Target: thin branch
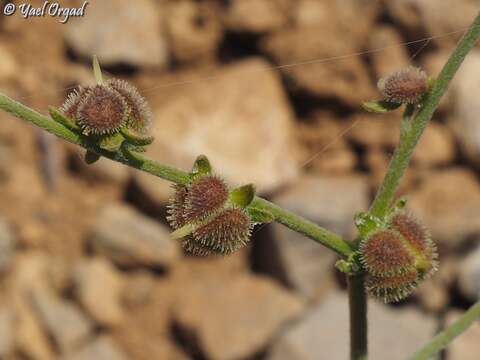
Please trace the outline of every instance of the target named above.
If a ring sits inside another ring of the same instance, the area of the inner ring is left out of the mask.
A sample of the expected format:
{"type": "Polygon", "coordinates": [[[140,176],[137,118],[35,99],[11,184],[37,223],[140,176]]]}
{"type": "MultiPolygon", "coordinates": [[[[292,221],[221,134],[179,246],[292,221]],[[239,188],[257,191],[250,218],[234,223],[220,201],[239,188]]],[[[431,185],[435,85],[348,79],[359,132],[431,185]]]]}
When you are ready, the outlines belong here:
{"type": "Polygon", "coordinates": [[[479,301],[457,319],[454,323],[438,334],[428,343],[410,357],[410,360],[425,360],[429,359],[443,349],[458,336],[461,334],[476,321],[480,319],[480,301],[479,301]]]}
{"type": "Polygon", "coordinates": [[[396,149],[383,182],[370,209],[371,214],[380,218],[384,217],[388,209],[391,204],[400,181],[408,165],[414,150],[428,122],[432,117],[439,104],[441,98],[447,89],[451,81],[468,53],[474,46],[480,35],[480,15],[478,15],[464,36],[461,40],[438,76],[430,93],[424,103],[422,108],[414,119],[411,120],[411,126],[396,149]]]}
{"type": "MultiPolygon", "coordinates": [[[[140,153],[123,151],[111,152],[102,149],[88,138],[78,134],[52,119],[41,114],[12,99],[7,96],[0,93],[0,108],[9,112],[15,116],[32,123],[37,126],[67,141],[80,146],[90,151],[102,156],[129,166],[146,172],[169,181],[180,184],[187,184],[190,179],[189,173],[161,163],[153,160],[140,153]]],[[[260,197],[256,197],[251,205],[267,211],[273,215],[276,221],[294,230],[303,234],[317,242],[331,249],[340,255],[347,257],[352,254],[354,250],[352,245],[344,240],[338,235],[315,224],[308,220],[283,209],[276,205],[260,197]]]]}

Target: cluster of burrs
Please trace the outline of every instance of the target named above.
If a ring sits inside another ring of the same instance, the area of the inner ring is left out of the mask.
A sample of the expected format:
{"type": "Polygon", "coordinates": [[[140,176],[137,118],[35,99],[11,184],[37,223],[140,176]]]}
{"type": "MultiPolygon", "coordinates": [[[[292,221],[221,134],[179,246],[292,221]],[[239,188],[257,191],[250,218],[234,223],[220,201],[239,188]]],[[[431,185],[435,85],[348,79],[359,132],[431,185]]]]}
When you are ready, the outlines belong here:
{"type": "Polygon", "coordinates": [[[255,224],[269,222],[273,220],[272,216],[268,213],[251,205],[255,195],[254,185],[246,185],[230,190],[223,179],[212,173],[211,165],[206,157],[200,156],[196,161],[192,170],[189,183],[184,185],[174,184],[174,193],[168,205],[168,215],[167,219],[174,230],[172,238],[181,240],[182,245],[186,252],[197,256],[220,255],[227,255],[249,244],[252,229],[255,224]]]}
{"type": "Polygon", "coordinates": [[[429,91],[433,84],[433,79],[428,77],[425,71],[417,67],[412,66],[408,66],[380,79],[377,84],[378,89],[384,98],[380,100],[364,102],[363,107],[367,110],[373,112],[383,113],[397,109],[403,104],[418,105],[429,91]]]}
{"type": "Polygon", "coordinates": [[[372,295],[386,302],[396,302],[410,295],[420,282],[434,273],[438,267],[438,255],[436,247],[427,229],[409,213],[402,209],[395,209],[382,224],[362,239],[360,243],[360,260],[367,274],[366,285],[367,291],[372,295]]]}
{"type": "MultiPolygon", "coordinates": [[[[50,108],[50,113],[53,119],[61,123],[70,129],[79,133],[86,139],[93,142],[103,150],[116,152],[122,144],[126,144],[136,151],[144,151],[144,147],[154,140],[149,134],[152,118],[152,114],[146,100],[141,96],[136,88],[125,81],[120,79],[111,79],[104,81],[97,59],[94,56],[93,67],[97,85],[85,86],[80,86],[68,95],[66,100],[60,109],[50,108]]],[[[99,155],[88,150],[85,158],[88,163],[98,160],[99,155]]]]}

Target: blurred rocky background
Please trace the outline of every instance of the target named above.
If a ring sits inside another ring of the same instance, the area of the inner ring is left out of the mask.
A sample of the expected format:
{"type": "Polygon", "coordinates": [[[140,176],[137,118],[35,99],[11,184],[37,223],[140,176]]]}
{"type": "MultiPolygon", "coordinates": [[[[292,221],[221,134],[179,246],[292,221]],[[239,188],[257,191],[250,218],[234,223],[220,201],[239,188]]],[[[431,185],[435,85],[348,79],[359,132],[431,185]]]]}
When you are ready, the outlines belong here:
{"type": "MultiPolygon", "coordinates": [[[[63,25],[53,18],[0,17],[0,90],[45,114],[48,105],[60,105],[72,85],[92,82],[90,55],[97,54],[107,73],[129,80],[138,86],[150,102],[155,115],[154,142],[149,151],[150,157],[188,170],[197,154],[206,154],[231,184],[254,182],[262,195],[347,237],[352,236],[353,213],[367,208],[388,164],[398,137],[399,112],[384,116],[367,114],[358,106],[362,101],[378,97],[375,87],[377,78],[410,63],[420,65],[435,75],[480,7],[478,0],[116,0],[94,0],[87,7],[86,16],[63,25]],[[406,46],[400,44],[428,37],[436,38],[406,46]],[[365,55],[351,55],[373,49],[365,55]]],[[[171,192],[168,182],[105,160],[89,167],[82,163],[82,151],[0,111],[0,359],[149,360],[155,359],[274,360],[346,359],[348,351],[348,317],[344,278],[332,267],[337,257],[319,245],[275,223],[255,230],[252,247],[226,258],[202,259],[185,256],[176,242],[170,241],[164,206],[171,192]]],[[[370,339],[372,359],[404,359],[480,297],[480,101],[480,46],[469,56],[415,152],[412,165],[402,183],[401,193],[410,196],[409,208],[431,229],[441,253],[441,270],[408,300],[389,307],[370,300],[370,339]]],[[[451,345],[441,359],[454,360],[479,359],[480,323],[476,324],[451,345]]],[[[60,1],[63,6],[78,6],[82,2],[60,1]]],[[[44,1],[30,1],[40,7],[44,1]]]]}

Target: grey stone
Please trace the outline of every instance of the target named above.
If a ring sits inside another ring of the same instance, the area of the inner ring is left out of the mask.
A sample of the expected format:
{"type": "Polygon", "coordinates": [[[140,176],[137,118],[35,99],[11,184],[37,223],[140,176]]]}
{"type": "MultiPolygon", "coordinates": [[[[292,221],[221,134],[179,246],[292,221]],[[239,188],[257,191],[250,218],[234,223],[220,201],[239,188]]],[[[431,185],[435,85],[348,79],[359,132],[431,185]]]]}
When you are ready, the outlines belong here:
{"type": "Polygon", "coordinates": [[[168,51],[165,36],[161,33],[162,23],[162,11],[160,3],[149,0],[136,0],[133,9],[131,1],[125,0],[105,0],[92,2],[87,5],[86,16],[80,19],[72,19],[66,29],[66,39],[75,51],[83,56],[89,57],[96,54],[102,64],[126,63],[139,66],[166,66],[168,59],[168,51]]]}
{"type": "Polygon", "coordinates": [[[108,260],[100,258],[96,258],[89,260],[85,260],[79,263],[75,268],[74,275],[75,293],[79,302],[95,321],[104,326],[111,326],[120,323],[124,317],[124,313],[121,304],[121,295],[123,288],[123,282],[121,276],[108,260]]]}
{"type": "Polygon", "coordinates": [[[93,246],[96,251],[106,256],[119,265],[128,266],[140,266],[163,267],[169,266],[180,257],[181,253],[178,243],[170,239],[167,228],[152,220],[147,218],[132,208],[121,204],[114,204],[104,207],[98,215],[97,221],[93,228],[92,239],[93,246]]]}
{"type": "Polygon", "coordinates": [[[8,270],[12,263],[15,251],[16,242],[16,237],[10,225],[4,220],[0,218],[0,274],[8,270]]]}
{"type": "Polygon", "coordinates": [[[241,359],[254,354],[267,344],[268,342],[285,323],[299,315],[303,309],[303,303],[297,298],[274,283],[270,279],[240,273],[236,276],[220,274],[194,278],[182,288],[174,307],[174,319],[185,334],[193,334],[198,341],[198,345],[209,359],[216,360],[226,360],[241,359]]]}
{"type": "Polygon", "coordinates": [[[467,257],[460,262],[459,267],[459,286],[463,294],[467,297],[474,301],[480,300],[480,244],[476,249],[469,253],[467,257]]]}
{"type": "MultiPolygon", "coordinates": [[[[267,357],[268,360],[312,360],[317,359],[344,360],[349,358],[349,326],[348,303],[346,294],[340,293],[332,293],[323,302],[306,314],[304,318],[291,328],[286,331],[276,342],[267,357]]],[[[394,310],[376,302],[369,301],[370,357],[374,359],[404,360],[433,336],[436,326],[434,319],[423,314],[412,308],[394,310]]]]}
{"type": "Polygon", "coordinates": [[[32,302],[35,309],[42,324],[50,335],[61,352],[66,353],[73,351],[84,343],[91,334],[93,329],[91,322],[73,302],[59,298],[52,293],[46,288],[38,285],[32,292],[32,302]]]}
{"type": "Polygon", "coordinates": [[[129,358],[127,356],[110,337],[103,335],[97,338],[93,341],[82,348],[75,354],[64,357],[63,360],[126,360],[129,358]]]}

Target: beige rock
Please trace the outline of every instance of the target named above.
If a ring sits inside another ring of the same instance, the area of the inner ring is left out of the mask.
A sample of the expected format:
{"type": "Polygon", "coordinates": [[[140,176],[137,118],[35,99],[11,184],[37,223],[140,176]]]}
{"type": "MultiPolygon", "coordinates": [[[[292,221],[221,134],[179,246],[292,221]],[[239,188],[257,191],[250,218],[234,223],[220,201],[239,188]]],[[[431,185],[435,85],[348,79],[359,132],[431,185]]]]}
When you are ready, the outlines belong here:
{"type": "MultiPolygon", "coordinates": [[[[398,144],[399,140],[401,113],[394,113],[389,115],[380,115],[362,114],[354,117],[355,125],[346,135],[356,143],[366,147],[376,152],[375,155],[379,155],[377,150],[381,147],[392,152],[398,144]]],[[[455,146],[453,137],[448,128],[438,123],[430,122],[425,130],[414,152],[412,160],[415,165],[424,168],[446,164],[452,161],[455,155],[455,146]]],[[[366,161],[371,165],[373,169],[381,169],[382,162],[379,157],[375,157],[366,161]]]]}
{"type": "Polygon", "coordinates": [[[428,35],[441,35],[456,31],[460,32],[455,36],[448,36],[436,38],[434,41],[443,45],[450,45],[455,43],[461,35],[461,31],[468,27],[478,11],[478,2],[475,0],[405,0],[400,1],[396,0],[387,0],[386,5],[392,17],[400,22],[411,31],[418,31],[421,29],[426,29],[428,35]],[[451,10],[455,7],[455,11],[451,10]]]}
{"type": "Polygon", "coordinates": [[[89,3],[86,17],[70,21],[65,32],[66,39],[72,48],[82,56],[89,57],[96,54],[102,64],[125,63],[138,66],[166,66],[168,61],[168,51],[165,36],[161,33],[163,9],[160,4],[151,0],[139,0],[135,2],[135,7],[133,12],[131,1],[126,0],[107,0],[89,3]]]}
{"type": "Polygon", "coordinates": [[[277,29],[285,25],[288,19],[286,10],[282,5],[282,1],[276,0],[232,0],[226,11],[225,20],[226,26],[233,31],[242,32],[264,32],[277,29]]]}
{"type": "MultiPolygon", "coordinates": [[[[372,149],[368,149],[365,155],[365,162],[371,173],[370,182],[373,189],[378,189],[383,181],[388,168],[388,166],[393,155],[393,150],[386,150],[375,147],[370,148],[372,149]]],[[[415,182],[418,177],[418,172],[407,171],[400,182],[397,194],[398,196],[405,195],[415,182]]]]}
{"type": "Polygon", "coordinates": [[[455,168],[428,173],[417,189],[410,194],[409,206],[413,212],[431,231],[434,240],[448,246],[459,246],[467,237],[480,233],[480,186],[473,173],[464,168],[455,168]]]}
{"type": "Polygon", "coordinates": [[[0,218],[0,274],[7,272],[10,268],[13,262],[15,254],[15,248],[17,244],[17,238],[13,231],[12,227],[4,219],[0,218]]]}
{"type": "Polygon", "coordinates": [[[415,150],[412,158],[413,164],[422,167],[430,167],[440,165],[444,165],[452,161],[455,155],[455,146],[453,137],[449,130],[445,126],[435,123],[430,123],[426,128],[415,150]]]}
{"type": "MultiPolygon", "coordinates": [[[[348,342],[349,323],[348,314],[348,303],[346,294],[335,292],[306,314],[304,318],[283,333],[278,339],[267,356],[268,360],[311,360],[316,359],[343,360],[348,358],[349,347],[348,342]]],[[[435,320],[410,307],[394,310],[372,300],[369,304],[370,346],[369,356],[374,359],[404,360],[427,341],[431,338],[436,328],[435,320]]]]}
{"type": "Polygon", "coordinates": [[[151,296],[154,286],[155,281],[153,276],[149,272],[143,271],[138,271],[128,277],[125,284],[123,288],[122,298],[126,305],[130,307],[134,307],[141,306],[148,302],[151,296]]]}
{"type": "Polygon", "coordinates": [[[18,75],[18,69],[17,64],[12,54],[5,45],[1,44],[0,47],[0,80],[5,80],[10,79],[18,75]]]}
{"type": "Polygon", "coordinates": [[[176,59],[180,61],[195,61],[212,57],[221,39],[223,31],[218,14],[218,10],[209,3],[201,3],[183,0],[168,3],[166,21],[167,30],[171,40],[171,45],[172,51],[176,59]]]}
{"type": "Polygon", "coordinates": [[[337,36],[346,33],[346,38],[357,45],[362,44],[365,39],[369,34],[375,20],[382,8],[382,4],[378,2],[373,3],[369,0],[342,0],[344,1],[328,0],[321,1],[313,0],[299,0],[295,2],[294,20],[299,27],[314,25],[321,25],[326,30],[320,33],[324,34],[327,32],[335,32],[337,36]],[[350,26],[355,22],[355,27],[350,26]]]}
{"type": "Polygon", "coordinates": [[[419,300],[423,307],[427,310],[433,312],[441,312],[447,308],[449,300],[448,289],[443,286],[437,281],[433,279],[429,279],[426,281],[422,282],[421,286],[416,290],[415,295],[419,300]]]}
{"type": "MultiPolygon", "coordinates": [[[[207,155],[215,169],[232,184],[254,183],[260,193],[272,190],[295,179],[298,173],[297,146],[293,137],[293,117],[279,78],[264,60],[251,59],[228,66],[218,71],[212,81],[192,84],[181,89],[166,101],[152,105],[156,115],[154,129],[155,141],[149,148],[148,152],[152,158],[190,171],[195,158],[201,154],[207,155]]],[[[170,192],[170,185],[148,174],[136,173],[136,180],[143,191],[152,199],[159,203],[167,202],[170,192]]]]}
{"type": "Polygon", "coordinates": [[[79,351],[74,354],[67,356],[62,359],[66,360],[90,360],[94,359],[103,360],[127,360],[128,358],[115,342],[108,335],[103,335],[98,337],[92,342],[82,347],[79,351]]]}
{"type": "MultiPolygon", "coordinates": [[[[353,229],[353,218],[355,213],[366,209],[368,205],[368,187],[367,180],[360,176],[310,176],[301,178],[294,186],[281,193],[272,200],[280,206],[315,222],[322,226],[343,236],[349,236],[353,229]]],[[[262,260],[262,269],[283,281],[307,299],[318,299],[331,288],[331,278],[333,266],[336,258],[335,253],[300,234],[296,233],[280,224],[272,224],[272,239],[271,243],[263,241],[256,245],[256,250],[262,260]]]]}
{"type": "Polygon", "coordinates": [[[480,242],[479,245],[460,262],[459,267],[458,281],[460,289],[465,296],[473,301],[480,300],[480,242]]]}
{"type": "Polygon", "coordinates": [[[353,117],[352,120],[357,124],[345,135],[357,144],[368,147],[385,147],[391,149],[395,148],[398,144],[400,131],[400,121],[401,115],[396,113],[385,115],[363,113],[353,117]]]}
{"type": "Polygon", "coordinates": [[[356,106],[363,101],[374,97],[375,93],[366,68],[358,56],[350,56],[340,59],[336,58],[351,54],[356,51],[351,39],[347,39],[347,33],[337,30],[330,35],[324,25],[311,26],[289,29],[276,32],[266,37],[261,46],[263,50],[273,57],[277,64],[283,65],[308,62],[299,66],[287,66],[281,68],[285,75],[301,88],[317,96],[329,98],[334,97],[351,105],[356,106]],[[336,41],[330,41],[333,37],[336,41]]]}
{"type": "Polygon", "coordinates": [[[478,101],[478,91],[480,91],[480,85],[478,81],[480,64],[480,51],[477,50],[470,53],[459,71],[453,84],[453,90],[455,98],[455,104],[454,111],[449,122],[460,140],[460,144],[471,161],[478,166],[480,162],[480,123],[478,120],[478,114],[480,111],[480,105],[478,101]]]}
{"type": "Polygon", "coordinates": [[[240,274],[228,280],[225,276],[212,274],[207,278],[197,278],[189,284],[185,284],[184,291],[181,291],[174,307],[174,319],[179,325],[182,331],[193,335],[198,340],[198,344],[208,358],[215,360],[223,360],[244,358],[254,354],[264,346],[286,322],[299,315],[303,308],[302,303],[296,298],[268,279],[249,275],[240,274]]]}
{"type": "Polygon", "coordinates": [[[45,333],[41,324],[24,298],[20,298],[15,303],[16,316],[15,321],[15,345],[19,352],[28,358],[42,360],[53,360],[55,357],[52,346],[49,342],[48,335],[45,333]]]}
{"type": "Polygon", "coordinates": [[[12,273],[8,282],[9,292],[13,302],[15,313],[15,346],[19,352],[29,358],[41,360],[49,360],[55,358],[53,349],[48,337],[37,315],[33,309],[30,295],[33,288],[46,283],[46,277],[48,258],[44,255],[38,252],[26,252],[17,257],[12,273]]]}
{"type": "Polygon", "coordinates": [[[353,227],[353,219],[356,212],[366,210],[368,206],[369,196],[369,189],[367,180],[365,177],[357,175],[339,176],[326,176],[306,176],[302,178],[293,186],[275,198],[276,202],[288,210],[304,216],[324,227],[343,236],[349,236],[353,227]]]}
{"type": "Polygon", "coordinates": [[[405,47],[399,46],[403,41],[400,35],[394,27],[385,25],[383,26],[376,27],[374,31],[371,31],[368,41],[369,49],[376,50],[383,49],[380,51],[372,52],[370,55],[374,69],[378,79],[394,72],[410,64],[409,56],[405,47]]]}
{"type": "Polygon", "coordinates": [[[111,204],[104,207],[98,215],[97,221],[93,228],[91,239],[94,248],[97,252],[106,256],[116,263],[123,266],[135,266],[168,267],[181,256],[181,251],[177,243],[171,240],[167,228],[141,214],[132,208],[121,204],[111,204]]]}
{"type": "Polygon", "coordinates": [[[350,129],[352,123],[343,124],[336,121],[329,114],[323,113],[319,113],[315,115],[314,124],[299,124],[298,129],[299,138],[306,148],[304,159],[302,159],[302,168],[311,168],[316,172],[324,174],[342,174],[350,172],[354,169],[357,161],[356,157],[345,140],[345,135],[350,129]]]}
{"type": "Polygon", "coordinates": [[[0,309],[0,334],[2,335],[0,338],[0,358],[6,358],[12,351],[14,347],[14,338],[15,340],[14,332],[14,328],[15,314],[10,307],[6,306],[2,306],[0,309]]]}
{"type": "Polygon", "coordinates": [[[125,185],[130,178],[131,174],[131,169],[124,165],[102,157],[95,163],[87,165],[84,160],[85,151],[82,149],[81,151],[76,147],[71,149],[71,153],[72,161],[76,167],[78,167],[80,174],[89,179],[93,179],[95,181],[117,184],[121,186],[125,185]]]}
{"type": "MultiPolygon", "coordinates": [[[[450,343],[447,348],[447,355],[449,360],[476,360],[480,351],[480,344],[478,340],[480,337],[480,322],[476,321],[471,327],[461,334],[450,343]]],[[[446,314],[446,326],[451,325],[462,314],[458,311],[452,310],[446,314]]]]}
{"type": "Polygon", "coordinates": [[[59,298],[47,288],[39,284],[32,290],[32,303],[40,322],[47,332],[52,338],[61,353],[65,354],[77,350],[92,333],[93,329],[93,325],[90,321],[73,302],[59,298]]]}
{"type": "Polygon", "coordinates": [[[108,326],[113,326],[119,323],[123,320],[125,315],[120,302],[124,284],[120,275],[116,269],[106,260],[102,258],[95,258],[90,260],[83,260],[75,266],[74,277],[75,293],[79,302],[94,320],[101,325],[108,326]]]}

